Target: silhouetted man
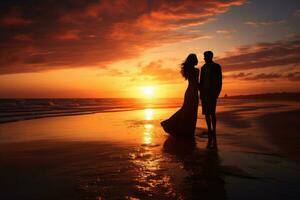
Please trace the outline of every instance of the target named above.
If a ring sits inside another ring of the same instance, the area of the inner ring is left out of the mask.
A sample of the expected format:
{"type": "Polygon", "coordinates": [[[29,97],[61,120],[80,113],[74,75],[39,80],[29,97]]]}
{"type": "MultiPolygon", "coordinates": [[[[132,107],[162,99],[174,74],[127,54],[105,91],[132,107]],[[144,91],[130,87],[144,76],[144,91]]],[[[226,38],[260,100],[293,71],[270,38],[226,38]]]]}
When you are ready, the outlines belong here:
{"type": "Polygon", "coordinates": [[[216,134],[216,108],[217,98],[218,98],[222,88],[222,73],[221,66],[213,61],[213,52],[209,51],[204,52],[204,57],[205,63],[201,69],[199,89],[200,91],[200,96],[202,107],[202,114],[205,115],[208,131],[208,141],[207,148],[213,147],[217,147],[216,134]]]}

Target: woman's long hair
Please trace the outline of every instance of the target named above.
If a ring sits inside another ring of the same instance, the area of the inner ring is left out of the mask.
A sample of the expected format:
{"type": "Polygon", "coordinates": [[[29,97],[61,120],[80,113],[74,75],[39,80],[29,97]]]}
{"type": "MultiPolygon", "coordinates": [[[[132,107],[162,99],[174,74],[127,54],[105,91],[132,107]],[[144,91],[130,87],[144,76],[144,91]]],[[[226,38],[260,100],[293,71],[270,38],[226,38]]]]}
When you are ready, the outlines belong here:
{"type": "Polygon", "coordinates": [[[198,60],[196,54],[192,54],[194,53],[190,54],[189,54],[185,61],[181,64],[181,73],[184,78],[187,79],[189,74],[190,74],[195,65],[199,64],[198,63],[198,60]]]}

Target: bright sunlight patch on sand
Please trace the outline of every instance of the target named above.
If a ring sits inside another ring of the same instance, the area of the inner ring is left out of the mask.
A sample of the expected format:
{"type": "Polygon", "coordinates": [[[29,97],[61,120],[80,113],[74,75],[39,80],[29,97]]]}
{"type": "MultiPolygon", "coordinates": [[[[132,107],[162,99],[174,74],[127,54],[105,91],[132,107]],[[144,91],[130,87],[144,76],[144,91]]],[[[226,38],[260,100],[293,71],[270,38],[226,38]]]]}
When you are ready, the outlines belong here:
{"type": "Polygon", "coordinates": [[[153,109],[148,108],[144,110],[145,114],[145,119],[148,120],[153,120],[154,109],[153,109]]]}

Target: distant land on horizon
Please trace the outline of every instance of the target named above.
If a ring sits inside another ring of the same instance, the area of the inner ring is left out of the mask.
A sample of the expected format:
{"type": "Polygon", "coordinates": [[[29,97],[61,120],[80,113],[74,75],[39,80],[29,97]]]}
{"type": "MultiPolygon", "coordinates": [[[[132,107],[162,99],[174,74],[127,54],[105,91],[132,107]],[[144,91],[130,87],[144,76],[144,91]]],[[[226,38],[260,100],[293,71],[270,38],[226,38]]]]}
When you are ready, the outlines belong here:
{"type": "MultiPolygon", "coordinates": [[[[259,99],[285,100],[300,100],[300,92],[276,92],[272,93],[259,93],[255,94],[235,95],[231,96],[227,94],[223,95],[225,96],[220,96],[221,99],[259,99]]],[[[140,98],[80,98],[76,97],[72,98],[60,98],[50,97],[48,98],[0,98],[1,99],[5,100],[6,99],[142,99],[140,98]]],[[[180,98],[170,98],[173,99],[182,99],[180,98]]],[[[169,99],[167,98],[161,98],[164,99],[169,99]]]]}

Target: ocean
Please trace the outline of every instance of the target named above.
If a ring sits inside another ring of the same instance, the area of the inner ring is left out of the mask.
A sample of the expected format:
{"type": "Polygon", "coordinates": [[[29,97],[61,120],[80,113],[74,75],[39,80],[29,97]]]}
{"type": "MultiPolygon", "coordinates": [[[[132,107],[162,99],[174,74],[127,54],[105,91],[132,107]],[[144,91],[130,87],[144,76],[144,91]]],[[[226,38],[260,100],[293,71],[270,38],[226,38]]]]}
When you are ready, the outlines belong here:
{"type": "Polygon", "coordinates": [[[31,119],[49,117],[88,114],[103,112],[109,112],[124,111],[141,109],[150,108],[168,108],[177,107],[181,105],[182,99],[151,99],[153,100],[147,99],[119,98],[98,98],[94,99],[90,98],[86,99],[75,98],[61,99],[52,99],[0,99],[0,123],[3,123],[31,119]]]}
{"type": "MultiPolygon", "coordinates": [[[[89,114],[104,112],[114,112],[136,110],[150,108],[156,109],[157,108],[173,108],[180,107],[183,102],[183,98],[172,98],[150,99],[126,98],[43,98],[39,99],[0,99],[0,123],[4,123],[32,119],[61,116],[89,114]]],[[[252,98],[254,97],[246,98],[242,96],[238,98],[219,98],[218,102],[218,106],[227,105],[233,105],[231,106],[252,102],[256,102],[258,98],[252,98]]],[[[269,97],[267,101],[272,102],[269,97]]],[[[292,99],[284,99],[289,101],[292,99]]]]}

